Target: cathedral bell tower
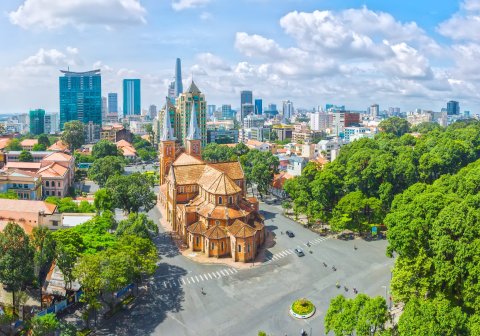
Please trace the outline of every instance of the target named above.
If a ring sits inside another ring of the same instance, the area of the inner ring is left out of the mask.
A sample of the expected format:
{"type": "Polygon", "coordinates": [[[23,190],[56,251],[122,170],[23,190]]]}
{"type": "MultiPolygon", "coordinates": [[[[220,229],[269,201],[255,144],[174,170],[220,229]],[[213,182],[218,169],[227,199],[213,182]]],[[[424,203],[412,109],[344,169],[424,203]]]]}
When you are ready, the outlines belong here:
{"type": "Polygon", "coordinates": [[[165,184],[165,178],[169,171],[170,166],[174,162],[175,158],[175,139],[171,125],[170,115],[169,108],[169,100],[167,96],[165,107],[163,119],[162,132],[160,140],[159,152],[160,170],[160,185],[165,184]]]}
{"type": "Polygon", "coordinates": [[[201,140],[202,138],[200,129],[198,126],[197,116],[195,104],[195,100],[192,100],[192,109],[190,117],[190,121],[188,130],[188,134],[186,138],[186,153],[195,157],[201,158],[201,140]]]}

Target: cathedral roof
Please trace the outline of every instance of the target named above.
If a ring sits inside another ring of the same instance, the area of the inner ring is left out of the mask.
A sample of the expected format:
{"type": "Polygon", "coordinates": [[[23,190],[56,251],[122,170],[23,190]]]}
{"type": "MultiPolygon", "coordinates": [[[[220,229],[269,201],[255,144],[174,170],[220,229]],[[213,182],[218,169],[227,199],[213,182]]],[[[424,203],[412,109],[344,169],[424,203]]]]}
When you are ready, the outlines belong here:
{"type": "Polygon", "coordinates": [[[199,221],[197,222],[196,222],[187,227],[187,231],[191,232],[189,233],[201,234],[205,233],[205,232],[207,229],[206,225],[203,223],[199,221]]]}
{"type": "Polygon", "coordinates": [[[207,230],[204,235],[206,237],[210,239],[220,239],[228,237],[227,236],[227,232],[226,234],[225,228],[215,225],[207,230]]]}
{"type": "Polygon", "coordinates": [[[228,232],[237,238],[245,238],[250,237],[255,235],[256,231],[256,230],[247,224],[237,219],[238,220],[235,220],[233,224],[227,227],[228,232]]]}
{"type": "Polygon", "coordinates": [[[188,140],[201,140],[201,133],[200,129],[198,125],[197,118],[195,103],[196,102],[192,101],[192,110],[190,115],[190,119],[187,137],[185,138],[188,140]]]}
{"type": "Polygon", "coordinates": [[[229,195],[237,193],[241,191],[241,188],[236,185],[225,173],[213,168],[214,167],[206,166],[203,173],[198,182],[206,191],[213,194],[222,195],[229,195]]]}
{"type": "Polygon", "coordinates": [[[173,131],[171,125],[170,115],[169,110],[169,99],[170,98],[166,97],[166,102],[165,106],[163,122],[162,129],[161,141],[171,141],[176,139],[173,135],[173,131]]]}
{"type": "Polygon", "coordinates": [[[181,153],[178,158],[174,161],[173,165],[176,166],[192,165],[196,165],[200,164],[204,165],[204,162],[199,159],[194,157],[194,156],[184,153],[181,153]]]}

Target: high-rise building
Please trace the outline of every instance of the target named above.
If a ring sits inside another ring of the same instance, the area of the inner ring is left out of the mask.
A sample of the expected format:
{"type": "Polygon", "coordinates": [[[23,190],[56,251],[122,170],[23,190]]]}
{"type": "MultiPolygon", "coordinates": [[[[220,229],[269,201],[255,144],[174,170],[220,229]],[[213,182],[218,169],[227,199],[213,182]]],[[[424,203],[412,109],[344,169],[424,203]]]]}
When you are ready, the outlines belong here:
{"type": "Polygon", "coordinates": [[[390,116],[399,116],[400,114],[400,108],[398,107],[389,107],[388,114],[390,116]]]}
{"type": "Polygon", "coordinates": [[[108,113],[118,113],[118,97],[117,93],[108,93],[108,113]]]}
{"type": "Polygon", "coordinates": [[[459,102],[455,101],[451,101],[447,102],[447,115],[459,115],[460,113],[460,107],[459,102]]]}
{"type": "Polygon", "coordinates": [[[60,131],[59,124],[59,114],[60,113],[57,112],[53,113],[49,113],[45,114],[44,127],[44,133],[47,134],[55,134],[60,131]]]}
{"type": "Polygon", "coordinates": [[[255,114],[258,115],[262,115],[263,113],[262,99],[255,99],[254,106],[255,104],[255,114]]]}
{"type": "Polygon", "coordinates": [[[248,113],[253,112],[252,103],[253,96],[252,91],[246,90],[240,92],[240,101],[241,99],[240,106],[240,113],[237,117],[241,123],[243,119],[248,113]],[[249,112],[245,111],[245,108],[249,109],[249,112]],[[246,105],[245,107],[243,106],[246,105]]]}
{"type": "Polygon", "coordinates": [[[328,103],[330,104],[326,104],[325,108],[326,112],[332,112],[345,111],[345,105],[336,105],[332,104],[328,103]]]}
{"type": "Polygon", "coordinates": [[[107,97],[102,97],[102,121],[106,120],[106,115],[108,110],[107,109],[107,97]]]}
{"type": "Polygon", "coordinates": [[[75,72],[60,70],[64,74],[59,79],[60,103],[60,127],[62,131],[66,122],[78,120],[86,124],[92,123],[90,134],[93,134],[93,138],[86,137],[87,142],[98,140],[100,137],[100,132],[102,121],[102,106],[101,83],[101,77],[100,70],[95,70],[84,72],[75,72]]]}
{"type": "Polygon", "coordinates": [[[267,108],[264,110],[264,114],[269,118],[271,118],[277,115],[278,113],[277,107],[276,104],[268,104],[267,108]]]}
{"type": "Polygon", "coordinates": [[[186,137],[188,133],[190,118],[192,111],[192,105],[195,105],[195,111],[197,122],[201,135],[201,145],[204,146],[207,144],[206,119],[207,109],[207,103],[205,99],[205,95],[201,92],[193,81],[192,81],[187,91],[182,93],[176,100],[175,125],[175,135],[182,145],[186,147],[186,137]]]}
{"type": "Polygon", "coordinates": [[[369,109],[370,115],[373,118],[375,118],[379,116],[380,109],[379,111],[379,105],[377,104],[372,104],[369,109]]]}
{"type": "Polygon", "coordinates": [[[175,78],[175,98],[176,98],[181,94],[183,93],[182,72],[181,71],[181,59],[179,58],[176,59],[175,78]]]}
{"type": "Polygon", "coordinates": [[[231,106],[232,105],[227,104],[223,104],[221,108],[221,118],[224,119],[233,119],[234,117],[233,112],[231,106]]]}
{"type": "Polygon", "coordinates": [[[289,101],[291,100],[287,100],[282,102],[282,113],[283,119],[284,121],[289,120],[291,119],[294,113],[294,109],[293,102],[289,101]]]}
{"type": "Polygon", "coordinates": [[[155,119],[157,116],[157,106],[152,104],[152,105],[149,106],[149,108],[148,115],[151,120],[155,119]]]}
{"type": "Polygon", "coordinates": [[[216,105],[207,105],[207,116],[210,120],[211,119],[214,117],[214,114],[216,110],[216,105]]]}
{"type": "Polygon", "coordinates": [[[45,133],[44,127],[45,123],[45,110],[41,109],[38,109],[34,110],[30,110],[29,114],[30,126],[30,133],[34,135],[37,135],[45,133]]]}
{"type": "Polygon", "coordinates": [[[329,116],[326,112],[322,111],[317,112],[311,113],[310,118],[310,129],[314,131],[325,131],[329,126],[329,116]]]}
{"type": "Polygon", "coordinates": [[[175,81],[173,81],[169,84],[168,88],[168,92],[167,95],[169,99],[170,97],[170,99],[173,103],[176,97],[175,94],[175,81]]]}
{"type": "Polygon", "coordinates": [[[134,115],[141,115],[141,98],[140,83],[140,79],[123,79],[123,116],[134,115]]]}

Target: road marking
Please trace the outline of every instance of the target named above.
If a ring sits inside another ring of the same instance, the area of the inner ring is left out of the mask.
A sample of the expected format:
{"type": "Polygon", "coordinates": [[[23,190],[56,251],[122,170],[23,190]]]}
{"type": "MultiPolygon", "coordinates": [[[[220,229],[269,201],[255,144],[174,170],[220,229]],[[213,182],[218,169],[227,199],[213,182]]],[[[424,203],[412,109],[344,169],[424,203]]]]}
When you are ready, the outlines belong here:
{"type": "Polygon", "coordinates": [[[194,277],[189,278],[191,279],[194,284],[195,282],[195,281],[194,277]]]}
{"type": "Polygon", "coordinates": [[[183,284],[184,285],[185,285],[185,281],[182,277],[181,280],[183,284]]]}
{"type": "Polygon", "coordinates": [[[232,269],[228,269],[228,270],[231,274],[235,274],[235,273],[232,269]]]}
{"type": "Polygon", "coordinates": [[[196,275],[195,274],[195,278],[199,283],[200,281],[196,275]]]}
{"type": "Polygon", "coordinates": [[[210,273],[207,273],[207,274],[210,278],[211,279],[212,279],[212,275],[211,277],[210,273]]]}
{"type": "Polygon", "coordinates": [[[166,283],[167,282],[163,281],[163,285],[166,289],[166,283]]]}
{"type": "Polygon", "coordinates": [[[236,273],[238,273],[238,270],[233,268],[231,269],[236,273]]]}
{"type": "Polygon", "coordinates": [[[190,284],[190,282],[188,278],[187,279],[188,284],[190,284]]]}
{"type": "MultiPolygon", "coordinates": [[[[203,281],[204,280],[202,276],[203,275],[199,275],[199,276],[202,280],[203,281]]],[[[205,277],[205,279],[206,279],[206,278],[205,277]]]]}
{"type": "Polygon", "coordinates": [[[216,272],[216,273],[220,279],[221,275],[222,276],[219,272],[216,272]]]}
{"type": "Polygon", "coordinates": [[[220,270],[220,273],[225,276],[229,274],[226,274],[222,271],[224,270],[220,270]]]}
{"type": "Polygon", "coordinates": [[[272,259],[271,258],[272,261],[278,259],[278,255],[274,255],[272,259]]]}
{"type": "Polygon", "coordinates": [[[287,254],[291,254],[294,252],[291,250],[286,250],[287,254]]]}

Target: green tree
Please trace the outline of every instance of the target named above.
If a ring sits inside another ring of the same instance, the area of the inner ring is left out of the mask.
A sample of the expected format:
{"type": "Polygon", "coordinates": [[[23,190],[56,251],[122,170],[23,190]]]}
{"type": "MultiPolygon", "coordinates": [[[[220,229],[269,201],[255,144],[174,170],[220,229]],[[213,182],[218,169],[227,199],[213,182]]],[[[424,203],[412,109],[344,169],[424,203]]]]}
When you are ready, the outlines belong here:
{"type": "Polygon", "coordinates": [[[74,266],[84,247],[82,237],[75,231],[70,229],[68,230],[60,230],[56,231],[52,234],[56,243],[55,250],[55,260],[57,265],[64,276],[67,289],[71,287],[71,284],[74,279],[73,272],[74,266]]]}
{"type": "Polygon", "coordinates": [[[325,333],[327,334],[332,330],[336,336],[351,335],[367,336],[376,335],[381,335],[384,329],[385,324],[388,319],[388,313],[386,303],[384,298],[380,297],[371,298],[363,294],[359,294],[353,299],[346,299],[343,295],[339,295],[330,301],[330,304],[324,319],[325,327],[325,333]]]}
{"type": "Polygon", "coordinates": [[[88,172],[88,177],[92,180],[99,184],[100,187],[103,187],[107,181],[108,178],[117,175],[123,174],[125,164],[123,158],[115,156],[108,156],[101,158],[97,159],[89,169],[88,172]]]}
{"type": "Polygon", "coordinates": [[[47,148],[52,145],[51,144],[49,137],[45,134],[40,134],[37,139],[38,139],[38,143],[39,145],[43,145],[46,149],[47,148]]]}
{"type": "Polygon", "coordinates": [[[289,210],[292,209],[292,203],[289,201],[283,201],[282,204],[282,208],[283,208],[285,213],[288,213],[289,210]]]}
{"type": "Polygon", "coordinates": [[[109,156],[120,156],[122,155],[120,151],[117,147],[116,144],[104,139],[102,139],[93,146],[92,151],[92,156],[96,159],[103,158],[109,156]]]}
{"type": "Polygon", "coordinates": [[[393,134],[398,137],[399,137],[408,132],[409,132],[409,128],[410,128],[407,120],[402,118],[396,117],[392,117],[387,119],[380,122],[378,126],[380,129],[387,133],[389,133],[393,134]]]}
{"type": "Polygon", "coordinates": [[[261,197],[266,194],[273,181],[274,174],[278,173],[279,159],[270,152],[262,152],[258,150],[251,150],[240,157],[240,161],[244,170],[246,180],[247,184],[253,187],[253,184],[257,184],[256,185],[261,197]]]}
{"type": "Polygon", "coordinates": [[[149,139],[152,146],[155,146],[155,135],[153,127],[153,124],[146,124],[145,127],[145,132],[149,135],[149,139]]]}
{"type": "Polygon", "coordinates": [[[32,155],[30,151],[23,150],[20,154],[18,159],[19,159],[20,162],[33,162],[34,160],[32,155]]]}
{"type": "Polygon", "coordinates": [[[35,144],[32,149],[32,151],[45,151],[47,147],[46,148],[44,144],[37,143],[39,144],[35,144]]]}
{"type": "Polygon", "coordinates": [[[11,139],[6,148],[10,151],[21,151],[22,149],[22,147],[20,143],[20,140],[16,138],[12,139],[11,139]]]}
{"type": "Polygon", "coordinates": [[[60,327],[60,323],[54,313],[50,313],[42,316],[34,316],[28,324],[29,335],[34,336],[47,336],[51,335],[60,327]]]}
{"type": "Polygon", "coordinates": [[[104,188],[100,188],[95,194],[94,201],[94,205],[97,210],[97,211],[101,212],[106,210],[110,210],[113,211],[114,209],[114,201],[113,196],[104,188]]]}
{"type": "Polygon", "coordinates": [[[64,125],[64,130],[61,136],[61,140],[68,145],[72,153],[77,149],[81,147],[85,143],[84,128],[84,124],[80,121],[76,120],[74,121],[66,122],[64,125]]]}
{"type": "Polygon", "coordinates": [[[57,211],[61,213],[75,213],[79,212],[79,208],[77,204],[78,203],[75,203],[71,197],[59,198],[61,197],[54,196],[50,196],[45,199],[45,202],[50,203],[57,205],[57,211]]]}
{"type": "Polygon", "coordinates": [[[117,235],[133,235],[144,238],[150,238],[151,234],[149,233],[152,231],[158,234],[158,228],[153,221],[148,218],[146,214],[142,213],[141,214],[135,213],[130,213],[127,219],[120,221],[116,230],[117,235]]]}
{"type": "Polygon", "coordinates": [[[216,143],[209,143],[202,151],[202,160],[209,162],[224,162],[234,160],[236,157],[233,149],[225,145],[220,145],[216,143]]]}
{"type": "Polygon", "coordinates": [[[20,226],[10,221],[0,233],[0,282],[10,290],[12,291],[13,298],[14,314],[15,315],[16,304],[15,293],[22,289],[33,280],[33,265],[34,251],[30,244],[30,240],[28,236],[20,226]]]}
{"type": "Polygon", "coordinates": [[[423,122],[421,123],[411,127],[411,131],[420,133],[425,134],[429,132],[436,131],[442,131],[443,129],[438,123],[434,122],[423,122]]]}
{"type": "Polygon", "coordinates": [[[398,323],[398,331],[400,336],[415,335],[468,335],[467,322],[467,317],[460,307],[453,306],[449,300],[438,298],[431,300],[424,300],[414,298],[407,303],[401,316],[398,323]]]}
{"type": "Polygon", "coordinates": [[[120,208],[128,213],[133,212],[139,212],[140,208],[147,212],[153,208],[156,203],[156,196],[152,189],[153,185],[150,179],[139,173],[135,173],[130,175],[116,175],[109,177],[105,185],[107,192],[111,194],[116,208],[120,208]]]}
{"type": "MultiPolygon", "coordinates": [[[[45,270],[46,266],[52,261],[54,254],[54,243],[51,232],[47,227],[43,226],[38,226],[33,228],[31,238],[31,244],[34,250],[34,271],[35,275],[41,285],[42,274],[45,270]]],[[[41,290],[40,293],[41,296],[41,290]]]]}
{"type": "Polygon", "coordinates": [[[12,191],[8,191],[4,193],[0,193],[0,199],[18,199],[18,194],[12,191]]]}

